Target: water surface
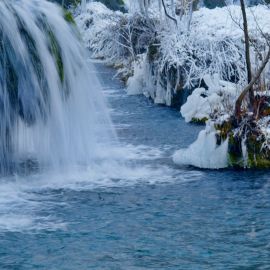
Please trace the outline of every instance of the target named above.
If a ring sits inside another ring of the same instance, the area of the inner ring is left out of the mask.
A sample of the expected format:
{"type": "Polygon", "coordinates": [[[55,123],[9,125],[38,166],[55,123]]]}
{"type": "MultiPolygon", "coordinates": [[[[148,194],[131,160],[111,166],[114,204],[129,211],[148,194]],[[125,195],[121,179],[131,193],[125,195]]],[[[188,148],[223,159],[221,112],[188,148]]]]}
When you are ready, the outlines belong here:
{"type": "Polygon", "coordinates": [[[144,97],[126,95],[122,84],[116,79],[112,79],[113,71],[100,64],[96,64],[96,72],[102,81],[104,92],[108,100],[113,121],[118,134],[121,147],[113,151],[120,161],[110,164],[91,165],[87,170],[57,174],[18,175],[1,179],[0,188],[0,269],[24,270],[29,269],[64,270],[105,269],[226,269],[270,269],[270,184],[268,171],[204,171],[193,168],[178,168],[172,163],[171,156],[176,149],[188,146],[196,137],[201,127],[185,124],[177,111],[155,105],[144,97]]]}

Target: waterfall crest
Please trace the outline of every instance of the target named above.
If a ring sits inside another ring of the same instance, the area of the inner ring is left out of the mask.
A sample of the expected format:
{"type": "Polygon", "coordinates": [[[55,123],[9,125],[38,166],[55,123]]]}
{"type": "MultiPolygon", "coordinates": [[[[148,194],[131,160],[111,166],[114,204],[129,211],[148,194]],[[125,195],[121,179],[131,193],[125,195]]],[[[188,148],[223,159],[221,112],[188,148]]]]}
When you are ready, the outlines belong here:
{"type": "Polygon", "coordinates": [[[65,15],[62,9],[54,4],[45,1],[35,0],[1,0],[0,5],[0,116],[1,120],[0,127],[0,169],[1,173],[11,170],[23,161],[30,160],[41,166],[59,167],[91,163],[98,159],[103,149],[102,145],[109,144],[114,137],[114,133],[98,81],[94,74],[90,74],[88,65],[86,61],[86,54],[80,43],[77,31],[70,17],[65,15]]]}

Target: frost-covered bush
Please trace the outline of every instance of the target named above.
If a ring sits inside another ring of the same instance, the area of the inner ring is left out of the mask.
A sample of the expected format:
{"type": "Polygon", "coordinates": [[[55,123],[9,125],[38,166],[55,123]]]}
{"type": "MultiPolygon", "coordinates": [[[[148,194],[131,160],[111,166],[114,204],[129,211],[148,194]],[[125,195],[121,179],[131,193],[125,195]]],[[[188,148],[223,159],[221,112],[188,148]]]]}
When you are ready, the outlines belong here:
{"type": "MultiPolygon", "coordinates": [[[[113,12],[100,3],[88,3],[87,12],[77,17],[77,22],[83,34],[84,40],[95,56],[105,59],[107,63],[117,67],[122,78],[128,82],[128,93],[142,93],[152,98],[155,103],[179,107],[185,102],[186,94],[199,87],[205,87],[203,78],[217,74],[220,80],[236,84],[240,87],[246,83],[246,71],[243,32],[241,28],[241,12],[239,6],[212,9],[202,8],[194,12],[190,27],[188,29],[184,18],[176,27],[172,21],[162,19],[154,4],[149,11],[148,17],[144,14],[135,12],[124,14],[120,12],[113,12]]],[[[247,10],[249,24],[250,36],[253,41],[251,49],[252,64],[255,71],[260,60],[257,51],[265,52],[265,42],[259,38],[257,24],[261,25],[261,31],[268,32],[270,28],[270,10],[260,5],[247,10]]],[[[265,72],[261,85],[268,89],[268,78],[270,78],[269,66],[265,72]]]]}
{"type": "Polygon", "coordinates": [[[83,38],[87,46],[92,52],[94,57],[105,59],[107,63],[119,68],[119,72],[122,78],[126,80],[133,74],[133,64],[139,54],[146,52],[148,46],[155,33],[155,20],[147,18],[138,13],[130,14],[126,14],[119,12],[113,12],[100,3],[94,2],[88,4],[86,13],[82,14],[76,18],[77,23],[83,35],[83,38]]]}
{"type": "MultiPolygon", "coordinates": [[[[243,37],[243,31],[236,22],[241,23],[241,14],[239,6],[233,6],[226,8],[219,8],[212,10],[203,8],[198,11],[194,12],[192,23],[189,32],[185,31],[185,25],[179,25],[178,31],[169,29],[165,27],[159,31],[155,38],[154,43],[149,46],[148,53],[146,60],[150,66],[150,74],[145,72],[149,77],[152,81],[152,86],[156,87],[156,96],[159,95],[158,102],[166,104],[170,106],[176,103],[174,99],[178,99],[182,96],[178,92],[184,89],[193,89],[203,86],[203,78],[217,74],[221,80],[237,84],[241,87],[246,83],[246,72],[245,55],[243,37]],[[167,102],[170,95],[172,102],[167,102]]],[[[257,51],[264,53],[265,49],[265,42],[258,33],[257,23],[262,26],[262,31],[268,32],[270,29],[270,10],[263,6],[258,6],[255,8],[249,9],[248,12],[250,35],[253,41],[251,49],[252,64],[255,71],[260,61],[257,51]]],[[[268,66],[264,73],[262,85],[266,88],[269,88],[270,71],[268,66]]]]}
{"type": "MultiPolygon", "coordinates": [[[[270,76],[269,67],[269,62],[259,81],[254,85],[255,101],[253,105],[254,109],[251,113],[248,107],[248,102],[242,104],[241,115],[235,115],[235,102],[238,95],[237,90],[242,90],[247,83],[245,79],[246,75],[245,69],[241,80],[241,76],[237,87],[235,84],[235,91],[230,91],[231,97],[226,99],[231,107],[231,109],[227,110],[223,98],[227,91],[226,89],[222,89],[219,95],[220,84],[207,89],[196,89],[189,98],[187,102],[180,110],[187,121],[191,121],[196,117],[200,119],[204,117],[209,119],[206,124],[206,128],[200,133],[196,141],[186,149],[182,149],[176,152],[173,158],[175,162],[180,165],[191,165],[203,168],[223,168],[227,167],[240,168],[270,168],[270,142],[269,138],[270,116],[269,80],[270,76]],[[214,113],[212,110],[214,105],[214,113]]],[[[255,74],[265,57],[265,53],[268,47],[267,40],[270,28],[269,9],[262,6],[258,6],[247,10],[249,25],[252,63],[252,69],[255,74]]],[[[241,29],[234,28],[230,35],[236,42],[243,39],[241,29]]],[[[236,19],[239,12],[236,7],[229,10],[230,17],[234,17],[234,22],[239,22],[241,27],[241,20],[236,19]]]]}
{"type": "MultiPolygon", "coordinates": [[[[123,14],[119,12],[114,12],[110,10],[103,4],[94,2],[87,5],[87,10],[83,13],[76,17],[76,21],[79,28],[82,34],[82,36],[87,47],[92,50],[96,57],[109,57],[109,54],[110,49],[114,50],[118,50],[118,45],[110,48],[106,47],[110,45],[114,42],[114,38],[112,38],[112,33],[106,30],[117,26],[120,22],[123,17],[123,14]]],[[[114,53],[111,51],[110,55],[114,53]]]]}
{"type": "Polygon", "coordinates": [[[201,87],[204,76],[210,76],[217,74],[223,80],[237,83],[245,78],[245,66],[242,46],[241,41],[235,42],[231,39],[217,39],[209,40],[209,38],[201,35],[195,31],[188,35],[170,34],[164,32],[157,37],[158,42],[158,46],[151,45],[149,48],[147,61],[149,62],[153,84],[159,91],[159,95],[164,97],[158,100],[165,100],[162,103],[170,106],[173,102],[168,101],[168,95],[172,99],[179,98],[179,91],[201,87]],[[158,89],[161,84],[162,89],[158,89]]]}

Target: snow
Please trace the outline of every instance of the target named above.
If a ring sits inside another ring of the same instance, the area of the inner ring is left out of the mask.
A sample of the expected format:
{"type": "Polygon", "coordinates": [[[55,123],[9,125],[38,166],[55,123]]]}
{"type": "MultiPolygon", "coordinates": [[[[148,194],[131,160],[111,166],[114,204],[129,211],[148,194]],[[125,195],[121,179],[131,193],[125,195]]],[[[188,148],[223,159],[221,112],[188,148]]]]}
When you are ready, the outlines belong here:
{"type": "MultiPolygon", "coordinates": [[[[232,5],[227,7],[221,8],[209,9],[205,8],[201,8],[198,12],[194,12],[192,26],[193,24],[193,31],[197,33],[201,37],[214,40],[219,39],[226,39],[226,36],[235,40],[243,37],[243,32],[239,25],[242,26],[242,16],[240,7],[236,5],[232,5]]],[[[253,34],[257,33],[258,29],[257,25],[259,24],[261,29],[265,32],[269,32],[270,26],[270,20],[269,16],[270,12],[269,8],[263,5],[259,5],[251,8],[247,8],[247,14],[249,27],[249,31],[253,34]]]]}
{"type": "MultiPolygon", "coordinates": [[[[205,88],[198,88],[193,91],[193,92],[188,98],[186,103],[181,107],[181,113],[184,118],[186,122],[190,122],[195,119],[202,120],[205,118],[209,118],[209,114],[211,113],[211,105],[208,99],[209,98],[204,98],[202,95],[206,92],[205,88]]],[[[215,93],[216,102],[218,103],[219,99],[219,98],[215,93]]]]}
{"type": "Polygon", "coordinates": [[[228,167],[227,150],[228,152],[228,139],[219,146],[216,145],[216,131],[214,127],[213,128],[213,123],[209,122],[206,127],[206,129],[201,131],[198,136],[197,140],[187,148],[178,150],[173,156],[173,160],[177,165],[182,166],[187,166],[189,165],[205,169],[220,169],[228,167]]]}
{"type": "Polygon", "coordinates": [[[146,54],[144,54],[139,57],[139,58],[134,64],[134,75],[128,79],[127,84],[127,93],[130,95],[134,95],[143,94],[146,88],[145,79],[145,75],[146,69],[145,64],[146,62],[145,57],[146,59],[146,54]]]}
{"type": "MultiPolygon", "coordinates": [[[[139,65],[145,69],[140,70],[136,65],[137,55],[134,56],[129,44],[121,40],[127,38],[125,26],[129,23],[132,30],[137,18],[133,13],[127,14],[111,11],[102,4],[97,2],[87,3],[86,12],[78,16],[76,20],[86,45],[96,57],[105,59],[107,63],[121,69],[119,73],[129,78],[134,75],[134,79],[128,80],[129,92],[151,96],[155,102],[165,104],[170,106],[175,86],[167,85],[164,90],[160,88],[161,77],[173,66],[180,70],[184,88],[196,88],[201,80],[207,76],[218,74],[221,79],[228,81],[237,76],[240,85],[244,85],[246,81],[244,54],[243,32],[240,27],[242,24],[240,7],[236,6],[212,9],[202,8],[194,12],[190,32],[186,31],[186,22],[179,22],[178,30],[166,21],[160,20],[159,12],[149,11],[150,16],[154,18],[155,23],[152,32],[156,32],[160,52],[155,77],[151,78],[147,70],[148,58],[144,58],[145,64],[140,62],[139,65]],[[155,89],[147,87],[142,91],[141,89],[135,90],[134,87],[139,87],[147,84],[155,89]],[[135,80],[140,80],[136,86],[135,80]],[[168,91],[168,87],[174,88],[168,91]]],[[[263,46],[263,41],[258,38],[259,30],[256,23],[259,23],[262,31],[269,32],[270,26],[270,9],[260,5],[247,10],[251,38],[257,37],[259,46],[263,46]]],[[[254,67],[258,65],[258,60],[252,50],[252,63],[254,67]]],[[[265,73],[270,75],[269,64],[265,73]]],[[[140,30],[147,31],[145,28],[140,30]]]]}
{"type": "Polygon", "coordinates": [[[219,116],[229,114],[232,112],[233,108],[232,106],[238,95],[239,91],[239,85],[220,80],[217,73],[216,74],[212,76],[207,75],[203,79],[208,88],[207,90],[204,88],[196,88],[188,98],[186,103],[181,107],[181,113],[184,118],[186,122],[206,120],[204,119],[210,119],[211,114],[215,113],[219,116]]]}
{"type": "MultiPolygon", "coordinates": [[[[127,83],[127,91],[129,95],[142,94],[151,98],[156,103],[171,106],[174,95],[182,89],[190,89],[194,90],[180,110],[185,121],[212,119],[216,121],[225,121],[234,112],[234,103],[240,92],[247,83],[244,41],[241,11],[238,5],[212,9],[202,8],[194,12],[189,32],[186,19],[178,22],[178,29],[172,24],[153,7],[149,11],[149,17],[152,24],[147,28],[144,24],[140,30],[145,35],[134,38],[145,41],[146,50],[138,50],[137,44],[130,44],[130,37],[126,31],[134,31],[133,27],[138,21],[138,16],[131,7],[136,2],[129,1],[130,13],[113,12],[100,3],[92,2],[87,4],[86,12],[78,16],[76,20],[86,46],[92,51],[94,57],[103,59],[109,64],[119,69],[119,73],[127,83]],[[154,42],[158,51],[150,60],[147,49],[154,42]],[[173,75],[176,82],[171,79],[171,70],[177,71],[173,75]],[[146,42],[145,36],[151,36],[146,42]]],[[[191,165],[203,168],[223,168],[228,166],[227,155],[228,141],[223,142],[219,147],[216,143],[216,131],[211,120],[206,123],[206,129],[199,134],[198,138],[189,148],[179,150],[173,157],[175,163],[182,165],[191,165]]],[[[265,41],[260,31],[270,35],[270,9],[263,5],[247,8],[250,37],[263,55],[266,50],[265,41]]],[[[255,48],[251,46],[251,61],[254,72],[261,62],[255,48]]],[[[265,84],[265,90],[270,89],[270,64],[268,64],[262,76],[265,84]]],[[[262,123],[262,128],[270,142],[269,121],[262,123]]]]}
{"type": "Polygon", "coordinates": [[[75,20],[84,42],[86,47],[92,51],[93,57],[100,58],[105,58],[108,63],[110,59],[119,48],[119,44],[116,43],[115,38],[113,27],[115,27],[124,16],[121,12],[116,12],[109,10],[104,4],[97,2],[91,2],[86,4],[86,11],[76,16],[75,20]]]}
{"type": "Polygon", "coordinates": [[[261,131],[265,139],[265,142],[263,146],[261,147],[263,148],[270,149],[270,116],[266,116],[268,117],[265,117],[259,120],[257,124],[261,131]]]}

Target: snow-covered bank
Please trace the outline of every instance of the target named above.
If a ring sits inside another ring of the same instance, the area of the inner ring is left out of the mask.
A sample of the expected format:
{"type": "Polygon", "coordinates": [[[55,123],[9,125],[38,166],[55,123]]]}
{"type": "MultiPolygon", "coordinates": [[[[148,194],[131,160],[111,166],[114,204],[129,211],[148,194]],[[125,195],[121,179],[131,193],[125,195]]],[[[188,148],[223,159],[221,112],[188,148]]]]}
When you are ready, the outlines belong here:
{"type": "MultiPolygon", "coordinates": [[[[241,12],[239,6],[212,9],[202,8],[194,12],[189,32],[186,30],[186,26],[179,24],[178,28],[173,27],[168,21],[161,20],[157,12],[150,12],[149,20],[138,13],[129,13],[113,12],[100,3],[92,2],[87,5],[87,12],[78,16],[76,20],[86,45],[93,53],[95,57],[102,58],[109,64],[117,68],[122,79],[128,83],[128,93],[133,94],[143,94],[152,98],[155,103],[180,107],[185,100],[185,91],[190,93],[195,88],[202,87],[203,78],[207,76],[218,76],[221,81],[226,81],[243,85],[246,80],[245,57],[243,38],[243,32],[237,23],[241,23],[241,12]]],[[[256,46],[263,52],[263,41],[258,38],[258,23],[262,31],[267,32],[270,28],[270,10],[262,5],[247,9],[249,23],[250,35],[256,42],[256,46]]],[[[255,55],[255,46],[252,50],[252,64],[255,68],[259,61],[255,55]]],[[[265,73],[269,74],[269,67],[265,73]]],[[[222,91],[223,87],[215,91],[222,91]]]]}
{"type": "Polygon", "coordinates": [[[150,29],[154,29],[154,22],[145,18],[139,14],[132,15],[127,13],[125,14],[119,11],[111,11],[103,4],[96,2],[87,3],[86,12],[83,13],[76,17],[76,22],[82,35],[84,43],[89,50],[91,50],[93,57],[104,59],[107,64],[117,68],[119,77],[126,81],[133,75],[134,64],[137,59],[139,54],[146,52],[148,45],[152,39],[154,32],[150,29]]]}
{"type": "Polygon", "coordinates": [[[233,113],[221,115],[222,109],[212,116],[210,115],[211,120],[207,121],[205,130],[202,130],[195,142],[186,149],[182,149],[176,152],[173,157],[174,162],[179,165],[192,165],[201,168],[205,168],[216,169],[230,167],[235,168],[270,169],[270,98],[268,94],[257,98],[261,103],[258,107],[256,116],[247,110],[241,117],[241,120],[238,120],[233,113]]]}
{"type": "MultiPolygon", "coordinates": [[[[236,101],[240,93],[247,84],[246,57],[244,35],[242,28],[242,14],[239,6],[230,6],[211,10],[202,8],[194,12],[189,28],[186,20],[178,21],[177,27],[173,22],[160,17],[160,13],[149,10],[149,16],[144,16],[139,13],[130,13],[112,12],[100,3],[89,3],[85,14],[80,15],[76,19],[83,36],[85,42],[95,57],[104,59],[108,63],[118,69],[118,74],[127,84],[127,91],[129,95],[142,94],[152,99],[156,104],[164,104],[168,106],[181,107],[181,113],[187,122],[207,122],[206,129],[201,132],[196,142],[187,149],[178,151],[174,156],[174,160],[177,164],[197,166],[203,168],[223,168],[228,166],[245,168],[270,167],[270,153],[268,145],[268,128],[270,111],[268,90],[269,90],[270,67],[268,63],[259,79],[255,85],[255,94],[259,103],[256,116],[250,117],[246,99],[243,101],[242,122],[235,118],[234,111],[236,101]]],[[[270,30],[270,9],[262,5],[246,9],[247,13],[250,41],[251,65],[255,74],[268,50],[265,36],[269,36],[270,30]]]]}

